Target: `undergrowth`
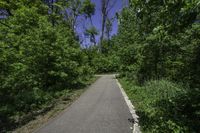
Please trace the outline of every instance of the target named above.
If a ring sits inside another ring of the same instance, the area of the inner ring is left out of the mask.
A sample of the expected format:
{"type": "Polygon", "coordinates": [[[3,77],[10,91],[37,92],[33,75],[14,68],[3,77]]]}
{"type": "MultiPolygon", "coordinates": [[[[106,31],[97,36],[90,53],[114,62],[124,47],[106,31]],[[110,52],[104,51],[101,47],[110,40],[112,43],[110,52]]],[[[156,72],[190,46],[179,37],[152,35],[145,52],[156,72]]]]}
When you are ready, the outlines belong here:
{"type": "MultiPolygon", "coordinates": [[[[166,80],[161,80],[147,81],[144,85],[140,86],[133,82],[127,80],[124,78],[119,80],[127,93],[134,106],[136,106],[137,113],[140,117],[139,122],[143,132],[156,133],[184,133],[182,132],[195,133],[200,131],[200,124],[199,119],[200,117],[198,108],[199,104],[193,102],[195,97],[193,97],[188,87],[184,87],[181,85],[176,84],[166,80]]],[[[198,93],[193,90],[193,94],[198,93]]]]}

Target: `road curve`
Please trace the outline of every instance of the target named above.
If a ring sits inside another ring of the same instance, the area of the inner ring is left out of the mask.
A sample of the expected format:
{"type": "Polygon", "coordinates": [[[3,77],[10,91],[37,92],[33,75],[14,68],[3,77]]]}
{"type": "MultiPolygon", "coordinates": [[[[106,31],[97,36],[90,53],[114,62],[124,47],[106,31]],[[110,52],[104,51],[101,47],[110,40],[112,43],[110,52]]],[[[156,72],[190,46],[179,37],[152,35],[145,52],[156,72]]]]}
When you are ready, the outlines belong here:
{"type": "Polygon", "coordinates": [[[127,120],[132,117],[127,106],[119,88],[116,82],[114,75],[103,75],[93,84],[89,88],[86,92],[82,94],[80,98],[77,100],[60,115],[56,118],[50,121],[35,131],[34,133],[130,133],[132,132],[130,128],[132,124],[127,120]]]}

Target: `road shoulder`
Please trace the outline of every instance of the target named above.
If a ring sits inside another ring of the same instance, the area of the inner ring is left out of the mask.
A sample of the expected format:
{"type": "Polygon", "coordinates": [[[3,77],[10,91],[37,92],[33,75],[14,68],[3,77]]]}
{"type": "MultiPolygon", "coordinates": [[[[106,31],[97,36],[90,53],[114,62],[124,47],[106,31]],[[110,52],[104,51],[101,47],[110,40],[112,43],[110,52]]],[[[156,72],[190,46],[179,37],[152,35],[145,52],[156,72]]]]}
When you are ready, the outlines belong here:
{"type": "Polygon", "coordinates": [[[134,119],[129,121],[132,121],[133,125],[132,129],[133,131],[133,133],[141,133],[139,123],[138,125],[139,121],[139,117],[136,113],[135,107],[134,107],[132,103],[129,99],[129,98],[119,82],[117,78],[116,77],[116,82],[121,91],[122,94],[126,103],[133,118],[134,119]]]}

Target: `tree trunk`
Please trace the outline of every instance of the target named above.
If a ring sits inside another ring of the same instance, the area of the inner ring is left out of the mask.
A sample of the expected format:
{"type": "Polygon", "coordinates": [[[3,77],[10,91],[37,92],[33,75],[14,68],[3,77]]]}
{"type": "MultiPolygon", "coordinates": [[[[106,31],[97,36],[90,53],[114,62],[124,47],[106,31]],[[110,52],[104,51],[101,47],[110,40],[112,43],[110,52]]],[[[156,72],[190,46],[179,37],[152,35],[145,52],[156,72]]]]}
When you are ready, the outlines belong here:
{"type": "Polygon", "coordinates": [[[54,5],[53,7],[54,0],[51,0],[51,5],[52,15],[52,19],[51,17],[52,21],[52,26],[54,27],[55,26],[54,13],[54,5]]]}

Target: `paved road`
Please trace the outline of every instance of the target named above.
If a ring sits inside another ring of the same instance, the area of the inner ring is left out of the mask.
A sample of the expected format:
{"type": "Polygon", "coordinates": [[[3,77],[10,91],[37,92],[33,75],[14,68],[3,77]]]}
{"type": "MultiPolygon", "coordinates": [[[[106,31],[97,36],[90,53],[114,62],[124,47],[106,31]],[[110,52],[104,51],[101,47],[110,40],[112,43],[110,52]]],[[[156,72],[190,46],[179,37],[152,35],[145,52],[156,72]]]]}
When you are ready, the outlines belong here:
{"type": "Polygon", "coordinates": [[[76,101],[69,107],[60,115],[55,119],[43,126],[39,129],[34,132],[36,133],[131,133],[131,123],[129,123],[128,118],[131,118],[131,115],[123,97],[118,86],[117,87],[116,81],[113,75],[104,75],[95,82],[86,92],[82,94],[80,98],[76,101]]]}

